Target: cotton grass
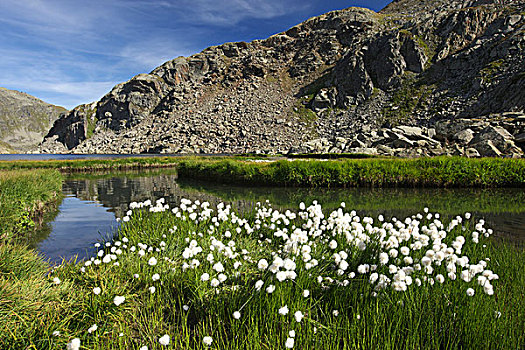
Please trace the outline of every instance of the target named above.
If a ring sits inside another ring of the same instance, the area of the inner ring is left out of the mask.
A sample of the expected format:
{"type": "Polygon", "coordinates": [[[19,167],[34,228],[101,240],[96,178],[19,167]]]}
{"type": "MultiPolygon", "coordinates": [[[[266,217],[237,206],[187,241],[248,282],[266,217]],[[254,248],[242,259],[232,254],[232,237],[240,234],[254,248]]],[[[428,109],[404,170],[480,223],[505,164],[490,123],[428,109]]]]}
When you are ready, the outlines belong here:
{"type": "MultiPolygon", "coordinates": [[[[492,234],[483,222],[458,216],[445,223],[441,216],[427,210],[401,220],[361,216],[343,206],[326,214],[319,203],[301,204],[298,212],[275,210],[268,203],[258,203],[250,216],[240,217],[229,205],[220,203],[213,209],[208,203],[181,199],[181,205],[171,208],[162,201],[136,202],[127,214],[130,220],[122,225],[118,240],[102,248],[84,267],[88,277],[109,269],[122,269],[126,271],[128,290],[115,291],[113,302],[117,307],[126,301],[129,311],[143,303],[152,309],[162,310],[167,305],[174,305],[161,317],[178,320],[162,323],[172,332],[156,338],[161,345],[176,344],[184,348],[191,347],[200,336],[203,345],[230,348],[225,342],[234,335],[245,334],[240,325],[245,323],[273,333],[270,347],[300,348],[325,346],[316,340],[333,333],[329,330],[338,322],[345,322],[355,338],[363,332],[360,325],[383,316],[377,309],[403,320],[403,311],[413,307],[411,300],[440,300],[443,304],[443,316],[457,312],[460,305],[479,299],[491,304],[497,294],[498,266],[493,266],[480,251],[479,242],[492,234]],[[231,333],[221,328],[213,331],[213,321],[231,322],[231,333]],[[98,258],[107,256],[120,266],[97,263],[98,258]],[[171,327],[171,322],[179,322],[186,335],[180,339],[181,331],[171,327]],[[479,235],[469,233],[473,227],[479,235]]],[[[103,300],[100,287],[91,287],[93,294],[103,300]]]]}

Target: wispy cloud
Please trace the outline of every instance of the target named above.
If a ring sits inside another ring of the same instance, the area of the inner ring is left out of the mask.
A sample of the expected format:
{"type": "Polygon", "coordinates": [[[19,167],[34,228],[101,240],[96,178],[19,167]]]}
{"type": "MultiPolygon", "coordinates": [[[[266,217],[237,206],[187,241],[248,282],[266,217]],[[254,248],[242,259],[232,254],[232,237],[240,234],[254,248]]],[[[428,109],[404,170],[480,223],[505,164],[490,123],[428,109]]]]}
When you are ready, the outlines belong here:
{"type": "Polygon", "coordinates": [[[249,40],[259,33],[252,23],[305,13],[314,4],[318,5],[321,0],[139,0],[96,0],[82,1],[60,0],[0,0],[0,9],[0,86],[21,90],[69,108],[77,104],[90,102],[99,98],[110,90],[112,86],[126,80],[139,73],[148,72],[164,62],[178,56],[188,56],[214,44],[219,44],[226,41],[249,40]],[[239,37],[241,28],[250,28],[245,37],[239,37]]]}

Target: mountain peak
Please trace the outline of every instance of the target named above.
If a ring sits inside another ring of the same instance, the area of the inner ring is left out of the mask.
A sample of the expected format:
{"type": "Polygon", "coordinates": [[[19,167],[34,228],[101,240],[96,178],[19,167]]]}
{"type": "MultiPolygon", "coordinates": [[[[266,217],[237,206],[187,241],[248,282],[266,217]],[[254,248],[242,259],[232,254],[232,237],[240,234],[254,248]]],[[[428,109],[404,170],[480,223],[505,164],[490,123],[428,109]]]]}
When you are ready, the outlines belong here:
{"type": "MultiPolygon", "coordinates": [[[[358,149],[387,154],[448,154],[452,145],[447,134],[434,141],[432,132],[425,136],[433,139],[422,142],[368,141],[383,139],[387,129],[400,125],[436,130],[438,123],[470,119],[493,120],[504,113],[523,111],[525,107],[525,93],[523,64],[525,60],[524,1],[485,1],[399,0],[393,2],[378,13],[367,9],[351,8],[331,12],[315,17],[263,40],[229,43],[210,47],[194,55],[170,60],[147,74],[140,74],[128,81],[117,85],[92,108],[78,107],[56,124],[46,139],[51,141],[41,148],[48,151],[58,141],[74,152],[142,153],[147,152],[217,153],[309,151],[312,139],[323,140],[317,148],[343,152],[358,149]]],[[[519,148],[509,147],[499,151],[520,154],[519,148]]],[[[470,144],[458,145],[464,153],[470,144]]],[[[508,127],[513,133],[522,130],[508,127]]]]}

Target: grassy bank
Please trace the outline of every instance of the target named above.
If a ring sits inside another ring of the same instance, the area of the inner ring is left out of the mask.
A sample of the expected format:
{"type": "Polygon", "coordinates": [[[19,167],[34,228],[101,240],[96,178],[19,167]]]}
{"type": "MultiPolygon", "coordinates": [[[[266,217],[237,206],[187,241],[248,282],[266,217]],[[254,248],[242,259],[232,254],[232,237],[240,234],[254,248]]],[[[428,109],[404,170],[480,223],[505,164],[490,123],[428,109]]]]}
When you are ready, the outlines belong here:
{"type": "Polygon", "coordinates": [[[65,263],[48,276],[35,279],[34,270],[43,271],[31,256],[19,259],[2,250],[2,271],[14,271],[19,280],[37,284],[39,288],[9,287],[2,297],[0,316],[7,327],[0,327],[0,348],[62,349],[76,337],[84,349],[138,349],[146,345],[150,349],[356,349],[518,349],[524,346],[525,274],[523,265],[524,253],[510,246],[494,244],[483,235],[491,233],[482,223],[469,220],[467,214],[454,222],[441,222],[438,215],[423,212],[410,221],[387,224],[375,219],[358,218],[341,208],[323,217],[318,205],[281,214],[263,206],[244,218],[238,218],[228,207],[208,208],[204,203],[186,203],[172,211],[161,203],[139,204],[127,218],[116,239],[99,250],[99,254],[84,264],[65,263]],[[26,291],[22,299],[17,293],[18,289],[26,291]]]}
{"type": "Polygon", "coordinates": [[[290,161],[284,160],[273,162],[262,163],[233,160],[217,160],[197,159],[181,160],[177,166],[180,178],[204,179],[233,184],[261,184],[281,186],[344,187],[369,186],[378,187],[525,187],[525,159],[499,159],[493,158],[473,159],[458,157],[438,157],[436,158],[401,159],[373,159],[322,161],[290,161]]]}
{"type": "MultiPolygon", "coordinates": [[[[18,170],[0,173],[0,199],[6,213],[18,213],[3,229],[4,242],[0,244],[0,349],[63,349],[76,338],[84,349],[215,349],[392,349],[407,348],[430,349],[519,349],[525,346],[525,267],[525,252],[509,245],[487,239],[491,231],[464,215],[452,222],[445,221],[436,213],[423,212],[408,221],[387,223],[378,218],[359,218],[342,206],[329,213],[316,204],[286,212],[277,212],[269,207],[258,207],[241,219],[227,207],[209,208],[206,204],[185,202],[176,208],[167,208],[161,203],[134,203],[115,240],[99,247],[99,253],[86,263],[66,262],[53,269],[32,251],[12,243],[15,236],[31,232],[31,227],[18,220],[55,199],[63,177],[55,170],[18,170]]],[[[237,173],[291,165],[296,162],[262,163],[187,159],[179,162],[179,171],[202,165],[226,173],[232,165],[237,173]]],[[[311,162],[297,162],[299,168],[311,162]]]]}
{"type": "Polygon", "coordinates": [[[0,219],[2,223],[0,226],[0,241],[11,241],[21,235],[26,236],[34,229],[36,225],[35,221],[39,221],[42,217],[43,213],[59,200],[61,194],[62,182],[63,177],[57,170],[27,170],[5,171],[0,171],[0,219]]]}
{"type": "Polygon", "coordinates": [[[361,186],[378,187],[525,187],[525,159],[507,159],[491,158],[473,159],[458,157],[446,157],[407,159],[343,159],[326,161],[318,160],[286,160],[257,162],[243,157],[156,157],[152,158],[97,159],[79,160],[20,161],[0,161],[0,169],[54,168],[64,172],[74,172],[172,167],[176,168],[181,178],[202,179],[231,184],[316,187],[356,187],[361,186]]]}
{"type": "Polygon", "coordinates": [[[103,171],[108,170],[112,171],[125,170],[138,170],[152,168],[174,167],[183,157],[128,157],[130,158],[108,159],[88,159],[66,160],[28,160],[6,161],[0,161],[0,169],[8,170],[19,169],[56,169],[65,172],[103,171]]]}

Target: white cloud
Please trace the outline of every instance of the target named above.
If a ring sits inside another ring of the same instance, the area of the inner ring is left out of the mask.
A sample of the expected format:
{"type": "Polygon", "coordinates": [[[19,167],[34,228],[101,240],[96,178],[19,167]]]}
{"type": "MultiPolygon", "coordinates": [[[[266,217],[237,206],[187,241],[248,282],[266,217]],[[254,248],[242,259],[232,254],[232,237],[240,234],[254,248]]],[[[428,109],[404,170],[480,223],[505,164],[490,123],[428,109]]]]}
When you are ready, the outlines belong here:
{"type": "Polygon", "coordinates": [[[127,80],[136,74],[148,72],[166,61],[179,56],[188,56],[204,49],[204,44],[218,38],[210,39],[216,27],[220,30],[232,30],[232,37],[227,40],[236,40],[234,28],[241,22],[250,19],[270,19],[304,9],[308,6],[297,0],[286,2],[274,0],[259,1],[247,0],[98,0],[81,1],[61,0],[0,0],[0,14],[0,86],[27,92],[47,101],[70,108],[78,104],[91,102],[100,98],[116,84],[127,80]]]}
{"type": "Polygon", "coordinates": [[[235,26],[240,22],[247,19],[270,19],[309,8],[309,4],[297,1],[267,0],[225,0],[221,1],[211,0],[182,0],[180,1],[161,1],[156,3],[156,5],[177,12],[182,20],[186,22],[197,23],[218,26],[235,26]]]}

